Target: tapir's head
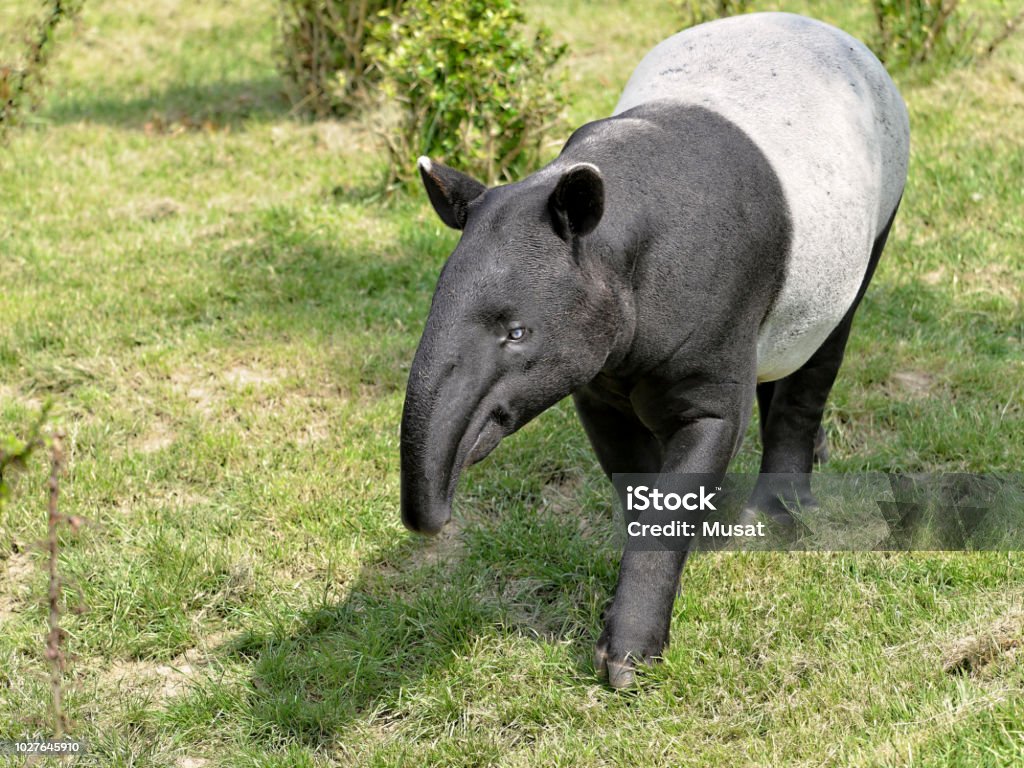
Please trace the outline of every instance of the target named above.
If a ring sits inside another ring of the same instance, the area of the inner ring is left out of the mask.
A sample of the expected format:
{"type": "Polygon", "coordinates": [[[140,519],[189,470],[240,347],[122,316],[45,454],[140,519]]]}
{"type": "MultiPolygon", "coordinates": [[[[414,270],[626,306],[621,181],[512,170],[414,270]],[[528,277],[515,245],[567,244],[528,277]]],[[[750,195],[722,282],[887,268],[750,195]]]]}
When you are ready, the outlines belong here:
{"type": "Polygon", "coordinates": [[[596,229],[604,213],[604,182],[596,166],[558,162],[517,184],[489,189],[468,176],[423,157],[418,168],[430,199],[442,222],[464,233],[440,274],[426,326],[411,368],[401,426],[401,501],[403,522],[411,531],[436,534],[450,518],[451,503],[461,470],[487,456],[504,438],[599,373],[614,345],[619,328],[617,302],[604,269],[592,253],[596,229]]]}

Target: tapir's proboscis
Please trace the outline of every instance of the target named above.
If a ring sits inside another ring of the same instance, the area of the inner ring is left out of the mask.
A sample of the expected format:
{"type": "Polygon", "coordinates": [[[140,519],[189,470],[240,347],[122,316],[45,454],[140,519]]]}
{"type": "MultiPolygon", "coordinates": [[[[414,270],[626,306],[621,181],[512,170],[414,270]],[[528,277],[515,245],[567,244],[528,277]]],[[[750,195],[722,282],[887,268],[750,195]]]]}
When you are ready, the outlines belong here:
{"type": "MultiPolygon", "coordinates": [[[[826,452],[822,412],[841,363],[855,310],[875,269],[904,190],[910,133],[904,103],[882,65],[862,43],[828,24],[789,14],[765,13],[723,19],[687,29],[655,46],[634,71],[612,115],[576,129],[555,161],[519,182],[491,188],[426,157],[418,161],[423,182],[439,218],[463,234],[440,275],[422,338],[412,363],[401,426],[401,502],[403,522],[413,531],[436,534],[448,520],[460,471],[488,455],[502,439],[569,394],[604,472],[725,475],[758,400],[763,442],[760,477],[746,508],[784,521],[791,503],[813,503],[809,474],[826,452]],[[780,490],[765,478],[781,474],[799,478],[780,490]]],[[[594,659],[613,687],[632,685],[636,663],[658,659],[668,640],[671,611],[686,553],[626,550],[594,659]]]]}

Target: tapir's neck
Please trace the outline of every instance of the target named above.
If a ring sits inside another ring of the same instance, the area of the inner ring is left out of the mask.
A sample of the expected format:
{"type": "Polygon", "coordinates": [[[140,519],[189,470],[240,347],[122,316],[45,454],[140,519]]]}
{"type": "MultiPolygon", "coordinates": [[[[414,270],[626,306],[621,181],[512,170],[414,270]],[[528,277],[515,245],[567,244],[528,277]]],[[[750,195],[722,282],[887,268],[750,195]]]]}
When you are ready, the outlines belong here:
{"type": "Polygon", "coordinates": [[[604,371],[608,373],[618,370],[633,348],[637,322],[637,287],[634,277],[637,266],[652,242],[649,232],[654,218],[648,206],[657,202],[656,195],[648,199],[649,183],[644,180],[645,169],[630,160],[632,152],[654,128],[649,121],[638,117],[620,116],[587,124],[578,129],[568,141],[559,157],[547,168],[559,174],[572,165],[583,162],[592,163],[601,170],[605,186],[605,211],[597,229],[577,244],[577,254],[581,267],[586,270],[595,289],[610,292],[614,308],[617,333],[610,347],[604,371]]]}
{"type": "Polygon", "coordinates": [[[614,308],[616,333],[612,343],[603,370],[613,371],[619,368],[625,360],[633,347],[637,323],[636,307],[634,293],[628,272],[617,270],[621,263],[618,252],[612,248],[602,248],[599,241],[593,251],[594,257],[600,259],[600,252],[607,254],[600,264],[603,274],[604,284],[611,295],[614,308]]]}

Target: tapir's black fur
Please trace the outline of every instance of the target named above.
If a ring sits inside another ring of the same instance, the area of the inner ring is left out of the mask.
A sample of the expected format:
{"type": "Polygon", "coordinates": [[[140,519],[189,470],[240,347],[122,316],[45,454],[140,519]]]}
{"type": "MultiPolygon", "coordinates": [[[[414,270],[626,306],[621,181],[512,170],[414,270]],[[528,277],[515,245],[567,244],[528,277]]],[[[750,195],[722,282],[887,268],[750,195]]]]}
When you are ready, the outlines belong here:
{"type": "MultiPolygon", "coordinates": [[[[794,224],[780,180],[757,144],[730,120],[700,106],[658,100],[577,129],[555,162],[519,183],[490,189],[446,166],[421,158],[420,171],[431,201],[444,222],[465,232],[441,274],[422,341],[412,366],[402,422],[402,516],[410,529],[433,534],[446,523],[460,470],[490,453],[500,440],[570,393],[604,472],[666,472],[723,474],[738,448],[757,396],[762,420],[763,473],[797,473],[803,480],[785,489],[759,483],[749,507],[784,519],[788,502],[811,502],[809,476],[815,456],[826,452],[820,418],[841,361],[852,318],[883,247],[889,226],[877,237],[858,296],[828,338],[801,367],[778,380],[758,382],[758,335],[786,280],[794,224]]],[[[616,593],[597,650],[597,664],[617,687],[631,683],[633,662],[657,657],[667,642],[671,611],[685,552],[624,552],[616,593]]]]}

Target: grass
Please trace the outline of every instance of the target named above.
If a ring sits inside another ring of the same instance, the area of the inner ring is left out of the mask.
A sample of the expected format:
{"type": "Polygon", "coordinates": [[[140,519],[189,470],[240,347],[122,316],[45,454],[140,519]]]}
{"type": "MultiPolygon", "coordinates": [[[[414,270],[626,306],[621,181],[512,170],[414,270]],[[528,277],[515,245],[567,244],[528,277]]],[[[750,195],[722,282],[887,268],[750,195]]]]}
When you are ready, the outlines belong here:
{"type": "MultiPolygon", "coordinates": [[[[374,202],[382,162],[369,123],[298,121],[283,101],[273,63],[273,6],[270,0],[219,2],[89,3],[55,59],[49,96],[34,120],[0,149],[0,430],[21,430],[49,398],[68,434],[64,510],[89,519],[83,533],[63,540],[62,569],[88,610],[65,618],[72,661],[67,707],[77,735],[91,746],[79,766],[201,766],[1012,765],[1024,758],[1024,665],[1013,641],[967,671],[944,672],[950,650],[1017,620],[1024,595],[1024,562],[1018,553],[955,554],[705,555],[687,566],[665,663],[648,670],[637,693],[615,694],[596,680],[588,659],[618,567],[607,490],[568,402],[543,415],[466,476],[452,530],[433,542],[406,535],[398,518],[397,431],[406,377],[438,270],[454,243],[420,194],[374,202]]],[[[861,312],[828,415],[834,470],[1019,471],[1024,464],[1024,261],[1023,40],[1019,35],[981,66],[904,87],[914,130],[910,183],[890,244],[861,312]]],[[[45,467],[40,459],[18,480],[15,499],[0,515],[0,740],[47,732],[43,553],[45,467]]],[[[670,5],[630,2],[611,7],[565,0],[530,7],[573,46],[571,124],[607,114],[638,57],[676,25],[670,5]]],[[[850,3],[786,3],[866,35],[870,16],[850,3]]],[[[758,448],[751,438],[737,460],[739,469],[753,469],[758,448]]],[[[5,18],[36,7],[18,0],[5,18]]]]}

